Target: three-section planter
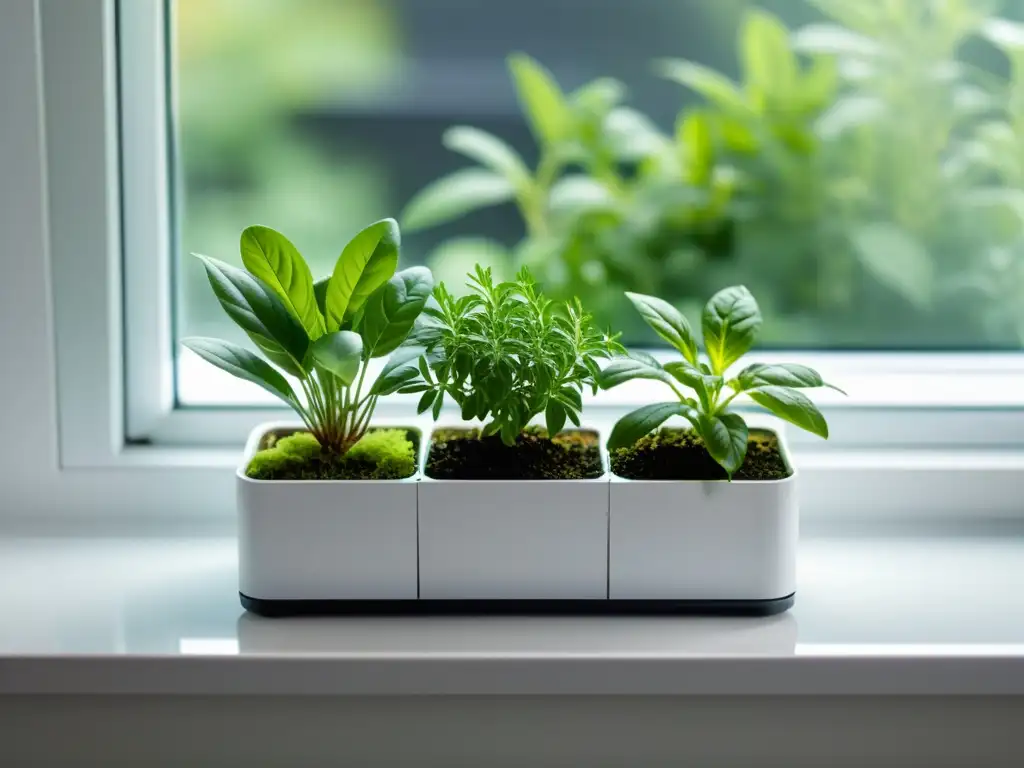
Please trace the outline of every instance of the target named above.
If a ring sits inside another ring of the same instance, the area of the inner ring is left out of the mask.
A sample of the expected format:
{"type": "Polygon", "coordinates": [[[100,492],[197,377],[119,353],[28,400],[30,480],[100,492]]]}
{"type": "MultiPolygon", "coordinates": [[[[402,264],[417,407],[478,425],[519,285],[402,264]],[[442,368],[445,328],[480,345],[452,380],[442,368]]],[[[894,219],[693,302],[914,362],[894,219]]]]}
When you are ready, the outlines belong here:
{"type": "Polygon", "coordinates": [[[244,607],[259,614],[470,611],[493,612],[519,611],[616,613],[657,612],[770,615],[793,605],[798,514],[795,477],[781,436],[779,446],[791,473],[786,479],[763,481],[632,480],[612,474],[603,449],[599,476],[580,479],[440,479],[430,475],[431,440],[410,427],[421,447],[418,474],[399,480],[308,481],[298,480],[268,481],[247,478],[244,468],[267,434],[298,428],[293,424],[272,423],[252,432],[238,476],[240,593],[244,607]]]}

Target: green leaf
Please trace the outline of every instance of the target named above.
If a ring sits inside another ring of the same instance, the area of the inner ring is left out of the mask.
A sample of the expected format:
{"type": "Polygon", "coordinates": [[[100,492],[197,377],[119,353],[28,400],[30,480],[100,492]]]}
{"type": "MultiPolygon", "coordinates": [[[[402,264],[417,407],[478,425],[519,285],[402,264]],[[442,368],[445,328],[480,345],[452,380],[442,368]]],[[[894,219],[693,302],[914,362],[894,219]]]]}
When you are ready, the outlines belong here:
{"type": "Polygon", "coordinates": [[[674,347],[691,363],[696,364],[697,358],[697,346],[689,323],[685,317],[669,303],[659,298],[635,293],[626,292],[626,295],[648,325],[654,329],[660,336],[674,347]]]}
{"type": "Polygon", "coordinates": [[[695,426],[700,434],[710,455],[725,469],[730,478],[741,466],[746,455],[748,438],[748,428],[743,418],[736,413],[722,413],[714,415],[701,414],[695,426]]]}
{"type": "Polygon", "coordinates": [[[762,94],[773,93],[796,96],[798,68],[797,60],[789,45],[789,31],[774,15],[753,8],[745,16],[741,31],[741,52],[744,68],[744,78],[747,84],[762,94]]]}
{"type": "Polygon", "coordinates": [[[722,375],[729,366],[745,354],[753,345],[757,337],[762,321],[761,313],[755,299],[745,286],[732,286],[716,293],[704,308],[702,315],[702,327],[705,347],[714,372],[722,375]]]}
{"type": "Polygon", "coordinates": [[[630,447],[640,438],[652,431],[674,415],[683,415],[692,422],[698,418],[696,411],[683,403],[673,402],[650,404],[637,409],[623,416],[615,425],[609,438],[607,446],[609,450],[630,447]]]}
{"type": "Polygon", "coordinates": [[[626,107],[617,107],[608,114],[604,123],[605,140],[616,158],[623,161],[632,162],[655,155],[666,148],[668,141],[649,118],[636,110],[626,107]]]}
{"type": "Polygon", "coordinates": [[[389,354],[403,343],[423,309],[433,290],[433,279],[429,269],[421,266],[407,269],[397,273],[369,299],[366,305],[361,326],[361,334],[369,357],[379,357],[389,354]]]}
{"type": "Polygon", "coordinates": [[[301,323],[310,339],[316,339],[325,332],[325,323],[316,301],[311,273],[307,264],[293,244],[283,235],[270,228],[259,226],[250,226],[243,231],[240,240],[240,248],[242,261],[247,270],[271,288],[301,323]]]}
{"type": "MultiPolygon", "coordinates": [[[[330,275],[314,282],[313,289],[315,300],[322,317],[326,318],[326,298],[330,280],[330,275]]],[[[326,328],[326,319],[325,326],[326,328]]]]}
{"type": "Polygon", "coordinates": [[[359,335],[351,331],[337,331],[325,335],[314,341],[311,349],[313,358],[317,365],[333,374],[347,386],[351,384],[358,373],[362,361],[363,341],[359,335]]]}
{"type": "Polygon", "coordinates": [[[474,210],[511,201],[515,195],[515,188],[509,180],[488,170],[479,168],[467,168],[435,181],[414,196],[402,213],[402,224],[408,230],[422,229],[456,219],[474,210]]]}
{"type": "Polygon", "coordinates": [[[418,363],[426,350],[422,347],[404,347],[395,351],[387,361],[371,388],[371,394],[378,395],[388,395],[416,382],[421,376],[418,363]]]}
{"type": "Polygon", "coordinates": [[[828,438],[828,426],[823,416],[811,400],[797,390],[780,386],[765,386],[747,393],[755,402],[779,417],[805,430],[824,438],[828,438]]]}
{"type": "Polygon", "coordinates": [[[882,52],[882,47],[872,39],[835,24],[810,24],[792,34],[792,45],[794,49],[803,53],[836,56],[848,56],[858,58],[868,58],[876,56],[882,52]]]}
{"type": "Polygon", "coordinates": [[[817,372],[809,367],[797,364],[768,364],[756,363],[748,366],[741,371],[736,378],[736,384],[739,390],[748,390],[765,386],[779,386],[797,388],[829,387],[845,394],[841,389],[825,382],[817,372]]]}
{"type": "Polygon", "coordinates": [[[555,215],[574,216],[593,211],[614,211],[617,206],[615,197],[611,190],[598,180],[582,174],[571,174],[563,177],[550,188],[548,199],[549,210],[555,215]]]}
{"type": "Polygon", "coordinates": [[[699,368],[687,361],[673,361],[664,365],[664,370],[668,372],[671,376],[684,385],[693,389],[703,386],[703,382],[705,375],[699,368]]]}
{"type": "Polygon", "coordinates": [[[922,244],[909,233],[897,226],[885,222],[863,225],[854,235],[853,242],[864,266],[878,281],[901,295],[918,309],[927,309],[933,302],[935,291],[935,270],[931,256],[922,244]]]}
{"type": "Polygon", "coordinates": [[[431,409],[432,417],[436,422],[440,414],[443,405],[445,392],[444,387],[438,389],[431,409]]]}
{"type": "Polygon", "coordinates": [[[566,409],[557,401],[553,399],[549,399],[546,407],[545,414],[546,427],[548,432],[549,437],[553,437],[563,430],[566,419],[566,409]]]}
{"type": "Polygon", "coordinates": [[[361,309],[367,298],[394,274],[399,257],[400,235],[397,223],[392,219],[385,219],[369,226],[357,234],[345,247],[337,262],[327,288],[326,299],[326,328],[331,332],[339,330],[346,319],[361,309]]]}
{"type": "Polygon", "coordinates": [[[298,401],[290,384],[281,374],[262,359],[245,349],[229,342],[211,338],[189,337],[182,340],[182,344],[205,360],[239,378],[255,383],[293,407],[297,405],[298,401]]]}
{"type": "Polygon", "coordinates": [[[634,379],[649,379],[672,383],[672,377],[658,363],[634,356],[614,358],[601,371],[598,381],[600,387],[607,390],[634,379]]]}
{"type": "Polygon", "coordinates": [[[530,184],[531,173],[517,152],[500,138],[477,128],[465,126],[454,126],[445,132],[442,139],[444,146],[469,158],[474,160],[502,177],[516,190],[530,184]]]}
{"type": "Polygon", "coordinates": [[[692,62],[680,60],[663,60],[655,65],[660,75],[690,88],[703,96],[714,104],[727,112],[749,114],[751,110],[742,92],[736,83],[712,69],[692,62]]]}
{"type": "Polygon", "coordinates": [[[430,389],[423,393],[417,405],[417,414],[422,414],[429,409],[437,396],[440,392],[430,389]]]}
{"type": "Polygon", "coordinates": [[[550,73],[535,60],[524,54],[519,53],[509,56],[508,63],[520,104],[536,139],[540,144],[550,146],[568,138],[572,130],[572,115],[564,95],[550,73]]]}
{"type": "Polygon", "coordinates": [[[288,309],[274,291],[258,279],[243,271],[211,257],[195,254],[203,263],[215,295],[228,315],[242,328],[269,359],[290,374],[301,377],[308,373],[302,366],[311,341],[299,320],[288,309]]]}

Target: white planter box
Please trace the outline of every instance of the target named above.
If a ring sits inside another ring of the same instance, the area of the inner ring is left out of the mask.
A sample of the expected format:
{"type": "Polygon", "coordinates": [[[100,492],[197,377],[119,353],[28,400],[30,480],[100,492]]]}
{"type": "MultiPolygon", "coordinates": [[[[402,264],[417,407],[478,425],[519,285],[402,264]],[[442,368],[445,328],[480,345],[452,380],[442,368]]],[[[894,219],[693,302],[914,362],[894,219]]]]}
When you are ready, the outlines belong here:
{"type": "Polygon", "coordinates": [[[239,523],[239,589],[245,606],[258,612],[275,608],[269,601],[411,600],[417,599],[417,475],[399,480],[321,481],[264,481],[247,478],[244,471],[265,433],[279,429],[301,429],[297,424],[285,422],[264,424],[256,428],[249,437],[241,465],[236,474],[239,523]]]}
{"type": "MultiPolygon", "coordinates": [[[[436,480],[424,473],[419,485],[419,552],[420,598],[426,600],[603,600],[607,598],[608,476],[587,480],[436,480]]],[[[602,448],[602,463],[607,467],[602,448]]]]}
{"type": "MultiPolygon", "coordinates": [[[[794,593],[798,531],[797,475],[795,471],[787,478],[775,481],[706,481],[630,480],[612,475],[610,486],[609,597],[615,600],[744,601],[756,612],[759,601],[778,601],[763,608],[766,614],[789,607],[794,593]]],[[[774,429],[785,461],[793,469],[782,433],[774,429]]]]}

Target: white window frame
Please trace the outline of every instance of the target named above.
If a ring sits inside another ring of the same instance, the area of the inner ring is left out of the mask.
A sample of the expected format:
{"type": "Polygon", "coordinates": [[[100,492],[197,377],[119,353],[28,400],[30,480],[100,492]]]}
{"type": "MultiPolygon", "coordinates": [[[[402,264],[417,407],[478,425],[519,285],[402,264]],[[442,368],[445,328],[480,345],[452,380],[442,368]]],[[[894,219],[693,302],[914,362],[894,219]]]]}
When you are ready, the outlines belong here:
{"type": "MultiPolygon", "coordinates": [[[[280,409],[260,407],[211,409],[175,408],[171,367],[170,222],[164,14],[158,0],[12,0],[11,23],[1,37],[3,55],[22,68],[2,86],[10,90],[3,102],[18,116],[21,132],[1,133],[15,159],[31,170],[36,159],[38,210],[0,211],[0,222],[36,261],[3,284],[2,327],[30,326],[49,355],[38,359],[40,369],[0,380],[0,417],[43,436],[47,456],[40,462],[16,457],[1,473],[20,468],[11,496],[23,515],[37,509],[52,518],[138,520],[231,524],[234,466],[243,435],[258,421],[281,416],[280,409]],[[36,398],[51,395],[48,407],[26,410],[24,385],[36,398]]],[[[1024,359],[1018,354],[800,353],[781,357],[811,363],[852,392],[845,403],[826,399],[825,409],[835,438],[826,443],[793,431],[806,520],[841,516],[883,518],[918,516],[986,519],[1021,515],[1016,492],[1024,462],[1024,359]]],[[[588,408],[588,420],[604,424],[617,409],[652,396],[647,384],[601,394],[588,408]]],[[[25,177],[0,176],[0,201],[25,197],[25,177]]],[[[382,420],[412,420],[409,404],[392,400],[379,410],[382,420]]],[[[27,355],[24,339],[3,337],[0,352],[27,355]]],[[[0,265],[19,259],[10,249],[0,252],[0,265]]]]}

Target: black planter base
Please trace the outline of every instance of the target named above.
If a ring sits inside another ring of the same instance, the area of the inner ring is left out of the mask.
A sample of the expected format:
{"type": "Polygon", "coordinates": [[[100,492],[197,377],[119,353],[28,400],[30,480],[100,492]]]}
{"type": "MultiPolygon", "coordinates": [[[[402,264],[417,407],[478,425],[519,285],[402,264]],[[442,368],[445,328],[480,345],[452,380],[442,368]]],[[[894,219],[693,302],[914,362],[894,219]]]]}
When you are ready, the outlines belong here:
{"type": "Polygon", "coordinates": [[[239,593],[242,606],[247,610],[261,616],[278,617],[313,615],[359,616],[508,615],[652,615],[739,616],[763,617],[783,613],[794,605],[795,593],[780,598],[761,600],[574,600],[552,599],[478,600],[266,600],[239,593]]]}

